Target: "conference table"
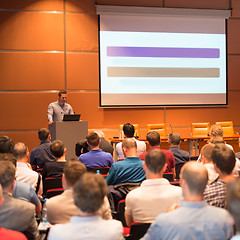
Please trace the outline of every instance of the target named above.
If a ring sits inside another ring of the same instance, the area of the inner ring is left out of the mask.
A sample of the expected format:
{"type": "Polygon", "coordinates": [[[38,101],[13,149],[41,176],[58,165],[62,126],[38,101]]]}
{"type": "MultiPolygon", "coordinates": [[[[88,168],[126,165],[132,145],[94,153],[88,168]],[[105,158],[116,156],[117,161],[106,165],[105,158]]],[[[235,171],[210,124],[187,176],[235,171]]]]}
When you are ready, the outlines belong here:
{"type": "MultiPolygon", "coordinates": [[[[181,141],[189,142],[189,152],[190,156],[195,155],[199,155],[199,142],[202,141],[207,141],[211,138],[208,136],[194,136],[191,135],[187,136],[181,137],[181,141]],[[196,151],[193,151],[194,150],[196,151]]],[[[113,138],[109,138],[111,142],[111,144],[114,148],[115,152],[114,158],[115,156],[115,162],[117,159],[116,147],[117,143],[121,142],[125,139],[123,138],[119,138],[115,137],[113,138]]],[[[224,136],[224,140],[230,140],[234,139],[235,140],[239,138],[240,136],[239,134],[233,134],[235,135],[224,136]]],[[[145,138],[139,137],[141,138],[137,138],[137,140],[147,142],[145,138]]],[[[161,142],[167,142],[168,140],[168,138],[161,138],[161,142]]]]}

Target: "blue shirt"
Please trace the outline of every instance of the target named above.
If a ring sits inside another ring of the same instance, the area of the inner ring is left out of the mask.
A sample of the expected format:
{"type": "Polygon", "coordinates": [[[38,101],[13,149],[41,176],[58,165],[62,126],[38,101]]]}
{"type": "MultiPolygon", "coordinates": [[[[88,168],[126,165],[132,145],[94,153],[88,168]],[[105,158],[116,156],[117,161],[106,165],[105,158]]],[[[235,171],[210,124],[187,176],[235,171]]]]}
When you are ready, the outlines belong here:
{"type": "Polygon", "coordinates": [[[150,227],[148,231],[142,239],[147,240],[151,239],[154,240],[180,240],[184,239],[191,240],[225,240],[230,238],[233,234],[230,214],[224,209],[219,208],[208,205],[205,201],[199,202],[192,202],[182,201],[180,207],[174,211],[167,213],[163,213],[158,216],[154,222],[150,227]]]}
{"type": "Polygon", "coordinates": [[[143,168],[143,161],[138,157],[126,157],[124,160],[116,162],[112,165],[109,171],[109,174],[106,179],[108,185],[113,185],[121,183],[130,182],[140,182],[144,180],[145,180],[145,172],[143,168]]]}
{"type": "Polygon", "coordinates": [[[51,153],[50,148],[51,142],[49,141],[41,141],[41,144],[32,150],[30,157],[30,164],[32,165],[36,165],[40,167],[38,168],[43,168],[46,162],[56,161],[56,159],[51,153]]]}
{"type": "Polygon", "coordinates": [[[189,153],[181,149],[177,146],[172,146],[174,147],[170,147],[169,150],[173,153],[175,160],[175,164],[186,163],[188,160],[189,162],[190,156],[189,158],[189,153]]]}
{"type": "Polygon", "coordinates": [[[114,163],[112,155],[103,151],[100,148],[96,150],[91,150],[83,155],[82,153],[78,159],[81,162],[88,168],[103,167],[112,167],[110,166],[114,163]]]}
{"type": "Polygon", "coordinates": [[[50,103],[48,107],[48,111],[47,116],[49,122],[52,121],[54,122],[58,121],[62,121],[63,119],[64,114],[74,114],[72,107],[68,103],[64,103],[62,106],[57,100],[56,102],[50,103]]]}

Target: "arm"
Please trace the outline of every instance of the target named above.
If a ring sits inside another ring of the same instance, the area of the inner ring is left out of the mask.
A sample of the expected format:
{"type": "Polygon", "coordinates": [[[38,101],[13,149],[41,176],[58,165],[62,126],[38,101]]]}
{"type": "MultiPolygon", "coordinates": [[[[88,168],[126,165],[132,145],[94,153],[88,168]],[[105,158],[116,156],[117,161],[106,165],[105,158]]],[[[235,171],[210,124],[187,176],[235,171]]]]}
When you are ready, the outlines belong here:
{"type": "Polygon", "coordinates": [[[173,178],[174,180],[176,176],[175,167],[173,168],[171,168],[171,172],[173,173],[173,178]]]}
{"type": "Polygon", "coordinates": [[[49,104],[48,109],[47,116],[48,120],[48,124],[50,124],[50,126],[53,122],[53,110],[54,112],[52,104],[49,104]]]}
{"type": "Polygon", "coordinates": [[[114,164],[113,164],[110,169],[109,171],[109,175],[107,176],[106,181],[108,185],[114,185],[115,183],[114,177],[115,179],[115,173],[114,164]]]}
{"type": "Polygon", "coordinates": [[[127,214],[125,210],[125,220],[128,227],[130,227],[133,221],[133,217],[132,216],[127,214]]]}

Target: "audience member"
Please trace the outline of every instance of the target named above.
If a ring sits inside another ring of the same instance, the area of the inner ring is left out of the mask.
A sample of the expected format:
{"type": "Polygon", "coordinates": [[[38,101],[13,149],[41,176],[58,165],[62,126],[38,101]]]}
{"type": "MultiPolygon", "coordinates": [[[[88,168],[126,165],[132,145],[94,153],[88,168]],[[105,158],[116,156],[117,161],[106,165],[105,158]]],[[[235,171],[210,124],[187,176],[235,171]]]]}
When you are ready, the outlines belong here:
{"type": "Polygon", "coordinates": [[[237,180],[233,181],[228,184],[227,193],[227,208],[231,214],[234,220],[236,235],[230,239],[233,240],[239,240],[240,238],[240,179],[238,178],[237,180]]]}
{"type": "Polygon", "coordinates": [[[229,213],[224,209],[214,207],[207,204],[203,199],[203,193],[208,180],[208,174],[206,168],[202,165],[194,161],[187,162],[182,168],[180,175],[180,182],[182,189],[184,199],[176,210],[168,213],[163,213],[158,216],[155,221],[150,227],[145,235],[142,239],[164,240],[173,239],[211,239],[224,240],[229,239],[232,235],[232,226],[229,213]]]}
{"type": "MultiPolygon", "coordinates": [[[[93,132],[96,132],[99,136],[100,137],[100,141],[99,148],[106,152],[111,153],[109,154],[113,155],[114,148],[113,147],[106,139],[105,141],[105,136],[103,132],[100,130],[96,130],[93,132]]],[[[78,156],[78,158],[81,154],[89,152],[91,149],[91,148],[87,143],[87,139],[83,139],[76,144],[75,149],[76,156],[78,156]]]]}
{"type": "MultiPolygon", "coordinates": [[[[42,205],[35,191],[31,186],[30,184],[26,182],[16,181],[14,183],[14,187],[12,192],[12,196],[15,198],[21,199],[32,203],[36,206],[36,213],[40,213],[42,209],[42,205]]],[[[16,159],[12,154],[8,153],[3,153],[5,154],[0,154],[0,161],[11,161],[16,168],[16,159]]]]}
{"type": "Polygon", "coordinates": [[[58,177],[62,177],[63,170],[66,164],[66,160],[65,158],[66,152],[66,148],[64,148],[64,144],[60,140],[56,140],[52,142],[50,146],[50,150],[52,154],[56,159],[56,161],[52,162],[47,162],[44,167],[42,173],[43,180],[48,177],[53,177],[57,178],[58,177]]]}
{"type": "MultiPolygon", "coordinates": [[[[134,136],[135,130],[133,125],[129,123],[125,123],[123,126],[123,132],[125,137],[127,138],[131,138],[135,140],[137,145],[137,156],[138,156],[146,151],[146,145],[144,141],[140,141],[134,138],[134,136]]],[[[122,147],[122,142],[121,142],[116,145],[116,150],[119,159],[124,159],[125,156],[122,147]]]]}
{"type": "MultiPolygon", "coordinates": [[[[174,179],[176,175],[175,172],[175,161],[173,153],[171,151],[163,149],[160,149],[160,136],[158,132],[154,131],[150,131],[147,135],[146,138],[148,142],[148,151],[152,150],[153,149],[159,149],[164,153],[166,157],[167,167],[166,172],[171,172],[173,173],[173,177],[174,179]]],[[[141,160],[144,160],[147,153],[148,152],[145,152],[139,156],[141,160]]]]}
{"type": "Polygon", "coordinates": [[[121,183],[130,182],[142,182],[145,178],[145,174],[143,168],[143,163],[137,155],[137,145],[136,141],[132,138],[127,138],[123,140],[122,145],[123,150],[124,154],[126,157],[124,160],[116,162],[112,165],[109,171],[109,174],[106,179],[108,185],[113,185],[121,183]]]}
{"type": "Polygon", "coordinates": [[[13,152],[14,144],[11,139],[7,136],[0,136],[0,153],[11,153],[13,152]]]}
{"type": "MultiPolygon", "coordinates": [[[[0,227],[0,239],[3,240],[27,240],[26,236],[23,234],[19,232],[7,229],[0,227]]],[[[2,188],[0,183],[0,209],[4,201],[2,188]]]]}
{"type": "Polygon", "coordinates": [[[79,210],[78,215],[71,217],[70,223],[63,224],[59,224],[51,227],[48,238],[49,240],[53,240],[90,239],[94,240],[94,239],[117,240],[123,239],[122,232],[122,227],[121,223],[115,220],[105,220],[100,217],[97,213],[99,209],[103,204],[104,198],[107,193],[107,186],[103,177],[100,175],[92,173],[84,173],[77,182],[74,187],[73,192],[74,201],[79,210]]]}
{"type": "MultiPolygon", "coordinates": [[[[235,154],[236,158],[240,159],[240,151],[235,154]]],[[[240,136],[238,140],[239,148],[240,146],[240,136]]]]}
{"type": "Polygon", "coordinates": [[[43,195],[42,194],[42,184],[41,175],[36,172],[32,170],[28,162],[29,156],[29,152],[27,146],[23,143],[20,142],[16,143],[13,150],[13,154],[15,157],[17,161],[16,170],[16,180],[29,183],[34,189],[39,196],[43,195]]]}
{"type": "Polygon", "coordinates": [[[235,155],[233,151],[227,146],[224,144],[216,144],[212,151],[211,157],[216,171],[219,175],[219,176],[212,184],[207,186],[204,192],[204,198],[207,202],[209,204],[213,206],[224,208],[226,208],[226,184],[231,181],[234,180],[233,169],[235,165],[235,155]]]}
{"type": "Polygon", "coordinates": [[[56,159],[51,153],[50,149],[51,139],[50,131],[49,130],[45,128],[41,128],[38,132],[38,137],[41,142],[40,145],[33,149],[30,156],[30,162],[33,170],[35,170],[38,168],[43,168],[46,162],[48,162],[55,161],[56,159]]]}
{"type": "Polygon", "coordinates": [[[103,151],[103,150],[99,148],[99,144],[101,141],[99,136],[96,132],[92,132],[85,138],[87,138],[87,142],[91,149],[90,151],[79,156],[78,160],[81,162],[88,168],[103,167],[111,167],[114,161],[113,162],[113,158],[111,154],[103,151]]]}
{"type": "Polygon", "coordinates": [[[2,186],[4,194],[4,201],[2,206],[0,210],[0,225],[1,227],[21,232],[26,235],[28,239],[38,239],[39,234],[38,232],[37,223],[35,217],[35,206],[27,201],[22,200],[13,198],[11,194],[13,189],[15,177],[15,166],[9,161],[0,161],[0,183],[2,186]]]}
{"type": "MultiPolygon", "coordinates": [[[[46,204],[47,210],[47,218],[50,224],[56,224],[69,222],[71,217],[78,215],[78,207],[74,204],[73,193],[73,187],[79,178],[86,172],[86,168],[81,162],[77,161],[69,161],[65,166],[62,178],[62,184],[64,189],[63,193],[59,195],[47,200],[46,204]]],[[[107,197],[105,196],[103,205],[101,207],[97,212],[102,218],[107,220],[112,218],[109,203],[107,197]]]]}
{"type": "Polygon", "coordinates": [[[146,180],[143,181],[140,187],[135,189],[128,193],[126,200],[125,217],[127,225],[130,226],[132,222],[147,223],[152,223],[160,213],[167,212],[168,208],[175,203],[179,203],[182,191],[180,187],[175,186],[171,185],[167,179],[163,178],[163,173],[167,166],[166,162],[166,158],[163,152],[158,149],[153,149],[146,154],[144,168],[146,176],[146,180]]]}
{"type": "Polygon", "coordinates": [[[214,144],[210,143],[205,145],[204,145],[202,149],[201,150],[201,159],[202,163],[206,168],[208,172],[208,185],[212,183],[216,180],[217,180],[218,176],[219,176],[214,166],[211,155],[212,155],[212,151],[215,146],[214,144]]]}

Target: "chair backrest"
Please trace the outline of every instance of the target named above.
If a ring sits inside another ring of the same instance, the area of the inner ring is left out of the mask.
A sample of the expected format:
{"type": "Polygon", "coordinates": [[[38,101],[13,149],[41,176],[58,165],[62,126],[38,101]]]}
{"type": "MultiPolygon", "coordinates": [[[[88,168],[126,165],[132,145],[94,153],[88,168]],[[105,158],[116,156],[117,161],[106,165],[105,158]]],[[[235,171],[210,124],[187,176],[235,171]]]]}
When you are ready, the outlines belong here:
{"type": "Polygon", "coordinates": [[[90,172],[97,173],[98,170],[101,175],[103,175],[108,174],[110,167],[96,167],[94,168],[87,168],[87,171],[90,172]]]}
{"type": "Polygon", "coordinates": [[[208,122],[204,122],[206,123],[192,123],[191,126],[191,132],[193,137],[208,137],[210,128],[210,123],[208,122]]]}
{"type": "Polygon", "coordinates": [[[185,163],[178,163],[180,164],[175,164],[176,180],[177,179],[181,178],[179,177],[181,169],[185,163]]]}
{"type": "Polygon", "coordinates": [[[163,177],[167,179],[168,181],[172,182],[174,180],[173,177],[173,173],[169,172],[170,173],[163,173],[163,177]]]}
{"type": "MultiPolygon", "coordinates": [[[[135,137],[139,136],[139,124],[132,124],[134,127],[134,131],[135,129],[134,135],[135,137]]],[[[121,135],[122,133],[122,139],[124,137],[123,126],[124,125],[120,125],[120,128],[122,132],[121,135]]]]}
{"type": "Polygon", "coordinates": [[[123,227],[127,227],[127,225],[125,219],[125,214],[124,216],[125,210],[125,200],[126,199],[122,200],[119,201],[117,210],[116,219],[122,222],[123,227]]]}
{"type": "Polygon", "coordinates": [[[167,134],[166,125],[165,123],[160,123],[162,124],[147,124],[147,133],[151,131],[155,131],[159,133],[160,134],[160,138],[168,138],[167,134]]]}
{"type": "Polygon", "coordinates": [[[48,190],[62,188],[62,178],[58,178],[48,177],[49,178],[45,178],[43,182],[43,194],[46,194],[48,190]]]}
{"type": "Polygon", "coordinates": [[[234,135],[234,133],[233,122],[231,121],[226,121],[222,122],[216,122],[216,125],[218,125],[222,127],[223,129],[223,137],[227,137],[231,136],[230,137],[234,135]]]}
{"type": "Polygon", "coordinates": [[[140,239],[144,236],[151,224],[152,223],[133,223],[130,228],[130,233],[131,239],[136,240],[140,239]]]}
{"type": "Polygon", "coordinates": [[[48,198],[48,199],[55,196],[60,195],[62,192],[63,194],[64,189],[62,188],[54,188],[56,189],[51,189],[47,190],[46,194],[46,198],[48,198]]]}

